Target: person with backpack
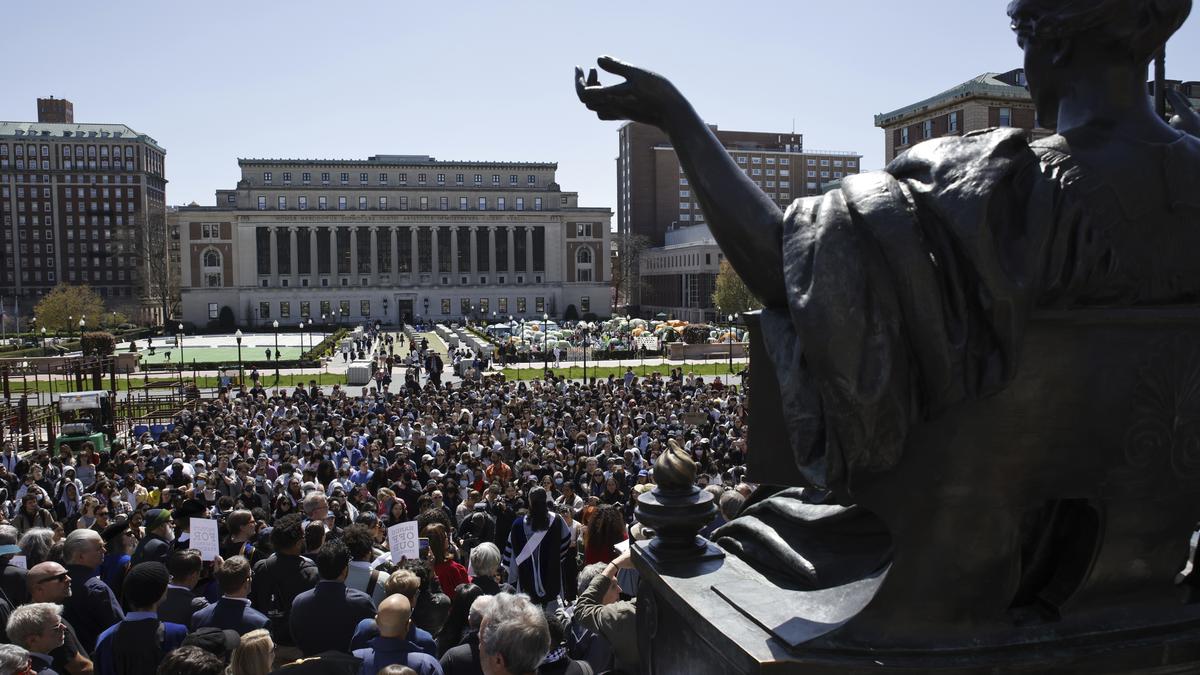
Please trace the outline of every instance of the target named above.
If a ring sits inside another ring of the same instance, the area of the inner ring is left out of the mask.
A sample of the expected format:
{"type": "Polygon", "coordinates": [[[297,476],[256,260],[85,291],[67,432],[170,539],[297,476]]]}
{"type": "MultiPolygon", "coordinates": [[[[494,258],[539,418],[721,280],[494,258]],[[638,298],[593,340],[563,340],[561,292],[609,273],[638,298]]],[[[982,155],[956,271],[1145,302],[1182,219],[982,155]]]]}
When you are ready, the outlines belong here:
{"type": "Polygon", "coordinates": [[[303,592],[314,588],[319,578],[318,571],[313,561],[300,555],[304,540],[301,514],[293,513],[277,519],[270,535],[271,544],[275,552],[269,557],[254,564],[250,598],[252,607],[270,618],[269,629],[279,652],[285,655],[294,655],[298,653],[289,628],[289,616],[294,598],[303,592]]]}
{"type": "Polygon", "coordinates": [[[526,515],[518,516],[511,527],[505,549],[504,558],[509,574],[509,582],[521,593],[527,594],[534,603],[544,605],[558,601],[562,594],[562,565],[569,553],[572,540],[572,533],[563,520],[549,508],[549,493],[539,485],[529,492],[529,510],[526,515]]]}
{"type": "Polygon", "coordinates": [[[488,511],[488,503],[480,497],[474,504],[472,511],[464,517],[458,528],[459,537],[459,547],[464,560],[470,560],[472,550],[481,543],[495,541],[496,520],[488,511]]]}

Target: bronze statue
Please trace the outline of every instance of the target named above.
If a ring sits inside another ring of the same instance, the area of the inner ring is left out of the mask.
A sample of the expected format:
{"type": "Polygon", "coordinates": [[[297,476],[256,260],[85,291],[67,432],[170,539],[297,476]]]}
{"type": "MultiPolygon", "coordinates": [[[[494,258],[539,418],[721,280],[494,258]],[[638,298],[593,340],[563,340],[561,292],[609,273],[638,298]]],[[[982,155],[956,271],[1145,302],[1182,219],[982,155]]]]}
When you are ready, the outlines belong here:
{"type": "Polygon", "coordinates": [[[996,649],[1101,635],[1112,645],[1153,625],[1173,634],[1200,623],[1200,612],[1174,584],[1200,513],[1200,143],[1200,119],[1177,92],[1171,99],[1177,113],[1170,125],[1155,115],[1145,87],[1147,64],[1189,15],[1191,0],[1015,0],[1008,7],[1040,125],[1057,133],[1032,144],[1021,129],[995,129],[920,143],[879,172],[854,175],[824,196],[798,199],[783,213],[735,163],[681,93],[662,76],[604,56],[598,65],[626,81],[603,87],[595,70],[575,72],[578,97],[600,117],[652,124],[668,134],[715,238],[741,277],[765,305],[755,337],[778,385],[777,399],[760,393],[757,363],[749,451],[760,481],[791,485],[760,490],[736,519],[717,532],[717,542],[803,605],[805,593],[857,588],[854,614],[787,633],[785,609],[746,608],[719,578],[711,588],[790,648],[899,650],[996,649]],[[773,405],[780,423],[756,426],[773,405]]]}

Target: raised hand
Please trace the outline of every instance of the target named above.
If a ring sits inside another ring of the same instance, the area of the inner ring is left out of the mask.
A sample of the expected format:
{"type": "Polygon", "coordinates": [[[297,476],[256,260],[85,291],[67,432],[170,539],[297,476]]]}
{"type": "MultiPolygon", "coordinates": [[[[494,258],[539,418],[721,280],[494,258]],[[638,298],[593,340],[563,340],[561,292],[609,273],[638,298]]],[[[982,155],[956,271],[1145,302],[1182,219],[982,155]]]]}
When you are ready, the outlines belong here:
{"type": "Polygon", "coordinates": [[[662,128],[671,112],[687,104],[682,96],[674,86],[662,76],[607,56],[603,56],[596,60],[601,69],[625,78],[624,82],[608,86],[601,86],[596,69],[590,69],[586,78],[581,67],[575,67],[575,85],[578,98],[602,120],[628,120],[645,123],[662,128]]]}
{"type": "Polygon", "coordinates": [[[1173,89],[1166,89],[1163,94],[1170,102],[1175,113],[1170,122],[1171,126],[1181,131],[1200,137],[1200,116],[1192,106],[1189,99],[1182,93],[1173,89]]]}

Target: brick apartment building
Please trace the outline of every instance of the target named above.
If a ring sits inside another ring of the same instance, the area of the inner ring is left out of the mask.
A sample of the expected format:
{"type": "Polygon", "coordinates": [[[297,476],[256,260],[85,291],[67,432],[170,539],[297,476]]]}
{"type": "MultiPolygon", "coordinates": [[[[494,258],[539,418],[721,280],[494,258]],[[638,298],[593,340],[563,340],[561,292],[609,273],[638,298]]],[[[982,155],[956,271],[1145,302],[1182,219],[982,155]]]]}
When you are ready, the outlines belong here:
{"type": "MultiPolygon", "coordinates": [[[[1013,127],[1027,130],[1031,141],[1053,133],[1036,125],[1034,104],[1027,89],[1024,69],[1015,69],[1004,73],[986,73],[931,97],[875,117],[874,124],[884,130],[886,162],[890,162],[898,155],[924,140],[996,127],[1013,127]]],[[[1195,102],[1200,96],[1200,82],[1166,80],[1166,86],[1183,92],[1195,102]]],[[[1153,81],[1147,84],[1147,94],[1153,96],[1153,81]]]]}
{"type": "MultiPolygon", "coordinates": [[[[619,129],[618,182],[618,232],[646,236],[649,248],[640,254],[637,267],[639,278],[628,297],[618,301],[637,307],[643,315],[664,313],[677,318],[695,321],[716,320],[711,298],[722,255],[708,228],[699,204],[695,199],[667,136],[652,126],[629,122],[619,129]]],[[[821,194],[824,186],[861,171],[861,153],[845,151],[805,150],[802,134],[721,130],[715,124],[711,129],[741,169],[784,210],[797,198],[821,194]]]]}
{"type": "MultiPolygon", "coordinates": [[[[617,162],[618,194],[618,232],[647,236],[650,246],[663,246],[668,229],[704,223],[704,216],[692,195],[675,152],[665,134],[652,126],[630,122],[619,128],[619,152],[617,162]]],[[[794,133],[752,132],[722,130],[712,124],[713,131],[741,168],[784,209],[797,197],[820,194],[822,184],[859,172],[861,153],[840,151],[806,151],[803,146],[803,135],[794,133]]]]}
{"type": "Polygon", "coordinates": [[[165,238],[165,194],[164,151],[153,138],[121,124],[75,123],[72,102],[51,97],[37,100],[38,122],[0,121],[0,215],[2,219],[4,255],[0,257],[0,297],[18,297],[21,312],[28,316],[38,299],[59,283],[88,285],[105,298],[106,306],[142,320],[161,320],[160,304],[154,298],[152,276],[165,277],[160,265],[152,275],[150,250],[165,238]]]}

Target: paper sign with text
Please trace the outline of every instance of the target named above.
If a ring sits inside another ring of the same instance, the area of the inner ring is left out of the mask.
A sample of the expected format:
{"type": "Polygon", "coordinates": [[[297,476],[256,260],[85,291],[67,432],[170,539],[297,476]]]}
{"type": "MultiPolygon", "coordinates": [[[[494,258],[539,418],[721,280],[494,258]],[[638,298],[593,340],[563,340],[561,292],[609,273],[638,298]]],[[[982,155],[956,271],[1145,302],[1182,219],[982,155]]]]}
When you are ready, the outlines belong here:
{"type": "Polygon", "coordinates": [[[392,561],[398,563],[403,557],[412,560],[419,559],[419,549],[418,526],[417,521],[409,521],[390,526],[387,531],[389,545],[392,561]]]}
{"type": "Polygon", "coordinates": [[[215,519],[195,518],[190,518],[190,543],[189,548],[200,551],[202,561],[210,561],[219,555],[219,546],[218,523],[215,519]]]}
{"type": "Polygon", "coordinates": [[[15,568],[22,569],[22,570],[27,569],[27,561],[26,556],[22,555],[14,555],[10,560],[9,565],[15,568]]]}

